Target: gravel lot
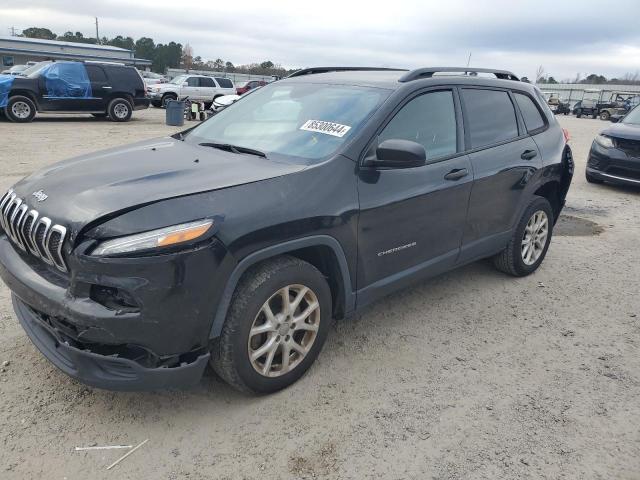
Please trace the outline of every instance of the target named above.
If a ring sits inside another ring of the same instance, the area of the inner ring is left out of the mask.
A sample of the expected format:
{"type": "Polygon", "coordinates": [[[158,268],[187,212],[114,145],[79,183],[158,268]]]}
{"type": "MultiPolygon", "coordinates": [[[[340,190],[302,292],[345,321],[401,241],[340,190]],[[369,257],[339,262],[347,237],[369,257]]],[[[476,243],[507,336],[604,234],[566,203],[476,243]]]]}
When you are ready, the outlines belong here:
{"type": "MultiPolygon", "coordinates": [[[[52,367],[27,339],[13,315],[7,287],[0,285],[0,362],[11,362],[0,370],[0,479],[150,478],[167,479],[305,478],[476,479],[548,478],[553,479],[640,479],[640,323],[640,190],[585,184],[584,169],[590,141],[606,124],[598,120],[561,117],[560,121],[571,133],[577,169],[567,203],[545,262],[535,275],[517,280],[499,273],[486,262],[473,264],[380,301],[356,317],[336,324],[318,361],[301,381],[287,390],[268,397],[248,397],[234,392],[209,371],[202,383],[191,391],[135,394],[105,392],[80,385],[52,367]],[[123,451],[74,452],[74,446],[136,444],[148,438],[149,442],[113,470],[105,470],[123,451]]],[[[178,129],[163,126],[163,110],[136,111],[133,122],[124,125],[86,117],[40,117],[28,125],[11,124],[0,118],[0,187],[3,191],[23,176],[43,166],[71,156],[150,137],[165,135],[178,129]]]]}

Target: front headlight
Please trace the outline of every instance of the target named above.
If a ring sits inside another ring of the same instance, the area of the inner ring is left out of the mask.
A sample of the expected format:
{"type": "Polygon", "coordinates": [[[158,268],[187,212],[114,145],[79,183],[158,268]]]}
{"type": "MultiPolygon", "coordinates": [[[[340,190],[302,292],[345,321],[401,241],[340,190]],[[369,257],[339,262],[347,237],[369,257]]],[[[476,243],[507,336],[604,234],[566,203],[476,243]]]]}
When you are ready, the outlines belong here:
{"type": "Polygon", "coordinates": [[[605,148],[614,148],[614,144],[612,138],[605,135],[599,134],[601,135],[596,136],[595,141],[601,146],[605,148]]]}
{"type": "Polygon", "coordinates": [[[137,251],[169,246],[197,239],[202,236],[210,229],[213,224],[213,220],[201,220],[193,222],[167,227],[138,234],[113,239],[102,242],[91,252],[91,255],[98,256],[102,256],[133,252],[137,251]]]}

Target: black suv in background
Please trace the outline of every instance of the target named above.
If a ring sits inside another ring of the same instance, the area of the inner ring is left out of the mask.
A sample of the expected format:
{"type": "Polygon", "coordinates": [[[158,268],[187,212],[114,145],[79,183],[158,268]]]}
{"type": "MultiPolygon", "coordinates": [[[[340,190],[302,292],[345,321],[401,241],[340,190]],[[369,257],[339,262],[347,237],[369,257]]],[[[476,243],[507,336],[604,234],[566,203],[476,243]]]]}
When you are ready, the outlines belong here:
{"type": "Polygon", "coordinates": [[[594,140],[591,147],[586,168],[586,180],[591,183],[601,183],[605,182],[631,186],[640,187],[640,106],[637,106],[619,121],[601,132],[594,140]]]}
{"type": "Polygon", "coordinates": [[[149,108],[149,100],[146,96],[145,85],[141,76],[135,68],[117,64],[90,62],[77,62],[58,61],[38,63],[16,76],[0,78],[0,106],[9,120],[16,122],[31,122],[37,113],[87,113],[99,117],[108,117],[111,121],[122,122],[130,120],[133,110],[149,108]]]}
{"type": "Polygon", "coordinates": [[[342,318],[386,295],[420,280],[490,256],[499,270],[518,277],[533,273],[544,259],[573,175],[573,161],[566,137],[538,89],[505,71],[481,70],[426,68],[410,71],[342,67],[308,69],[258,89],[189,131],[73,159],[47,168],[20,181],[0,199],[0,275],[11,290],[17,317],[32,341],[53,364],[80,381],[103,388],[129,390],[183,386],[198,383],[208,362],[232,386],[250,392],[272,392],[294,383],[315,361],[330,329],[331,318],[342,318]]]}

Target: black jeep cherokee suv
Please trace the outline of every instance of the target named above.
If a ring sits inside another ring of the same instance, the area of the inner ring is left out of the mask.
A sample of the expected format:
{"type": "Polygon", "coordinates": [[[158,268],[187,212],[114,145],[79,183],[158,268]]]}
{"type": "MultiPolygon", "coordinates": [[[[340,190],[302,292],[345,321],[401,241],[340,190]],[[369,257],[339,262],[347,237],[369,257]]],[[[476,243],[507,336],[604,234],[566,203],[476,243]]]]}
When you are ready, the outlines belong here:
{"type": "Polygon", "coordinates": [[[103,388],[129,390],[184,386],[198,382],[208,362],[232,386],[250,392],[271,392],[292,384],[312,365],[326,338],[332,317],[341,318],[399,288],[479,259],[493,257],[497,268],[516,277],[533,273],[543,260],[573,175],[572,156],[562,131],[538,90],[508,72],[490,71],[499,78],[455,74],[463,69],[422,69],[411,71],[326,68],[305,70],[255,91],[199,126],[171,137],[151,140],[62,162],[19,181],[1,200],[0,275],[12,291],[16,315],[32,341],[53,364],[80,381],[103,388]]]}
{"type": "Polygon", "coordinates": [[[37,113],[86,113],[98,117],[108,117],[111,121],[121,122],[130,121],[133,110],[148,109],[149,103],[142,77],[135,68],[119,64],[90,62],[55,61],[57,62],[41,62],[29,68],[17,76],[0,76],[0,109],[12,122],[31,122],[37,113]]]}

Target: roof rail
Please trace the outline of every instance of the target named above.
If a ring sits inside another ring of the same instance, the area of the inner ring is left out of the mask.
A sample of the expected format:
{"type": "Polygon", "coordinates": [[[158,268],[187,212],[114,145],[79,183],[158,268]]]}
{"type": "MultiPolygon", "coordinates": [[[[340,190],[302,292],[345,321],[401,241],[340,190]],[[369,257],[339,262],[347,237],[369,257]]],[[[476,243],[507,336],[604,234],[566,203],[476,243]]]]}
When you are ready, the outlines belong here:
{"type": "Polygon", "coordinates": [[[313,74],[333,72],[356,71],[407,71],[407,69],[386,68],[380,67],[312,67],[308,68],[302,69],[291,74],[285,78],[290,78],[313,74]]]}
{"type": "Polygon", "coordinates": [[[454,72],[463,73],[469,75],[477,75],[477,73],[485,73],[494,74],[499,79],[519,81],[519,78],[510,71],[481,68],[459,67],[429,67],[427,68],[420,68],[408,72],[399,79],[399,82],[407,82],[423,78],[429,78],[433,77],[435,73],[447,73],[454,72]]]}

